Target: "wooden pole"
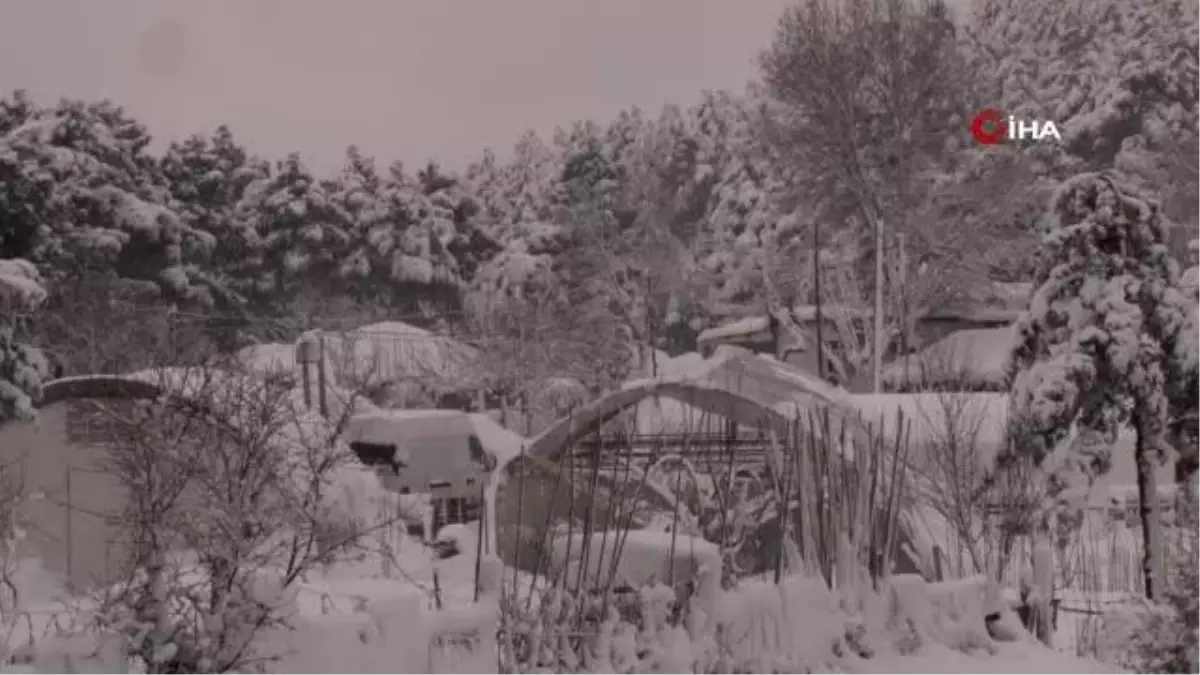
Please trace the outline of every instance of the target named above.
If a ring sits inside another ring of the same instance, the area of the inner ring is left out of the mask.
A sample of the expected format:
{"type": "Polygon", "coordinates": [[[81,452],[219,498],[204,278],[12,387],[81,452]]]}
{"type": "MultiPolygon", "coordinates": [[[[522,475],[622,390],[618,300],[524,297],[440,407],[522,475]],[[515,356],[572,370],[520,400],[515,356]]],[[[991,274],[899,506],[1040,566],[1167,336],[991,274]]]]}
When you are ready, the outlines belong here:
{"type": "Polygon", "coordinates": [[[65,563],[68,589],[74,589],[73,564],[73,523],[72,466],[66,466],[64,484],[66,502],[65,507],[65,537],[66,541],[65,552],[65,563]]]}
{"type": "Polygon", "coordinates": [[[884,225],[882,219],[877,219],[875,226],[875,295],[874,324],[873,381],[873,390],[876,394],[881,392],[882,354],[884,348],[883,323],[883,287],[884,255],[883,229],[884,225]]]}
{"type": "Polygon", "coordinates": [[[813,231],[813,279],[815,299],[815,329],[816,351],[819,377],[823,382],[825,379],[825,365],[823,335],[823,323],[821,281],[820,231],[819,222],[814,222],[813,231]]]}
{"type": "Polygon", "coordinates": [[[302,384],[304,405],[306,409],[311,409],[312,405],[312,388],[310,362],[311,358],[311,344],[303,337],[297,346],[298,359],[302,372],[302,384]]]}
{"type": "Polygon", "coordinates": [[[318,393],[319,411],[322,416],[328,416],[327,399],[327,383],[325,338],[323,334],[319,339],[318,360],[318,393]]]}
{"type": "Polygon", "coordinates": [[[901,297],[901,351],[903,360],[904,380],[906,387],[909,381],[910,321],[908,306],[907,285],[907,259],[906,242],[904,233],[897,234],[898,244],[899,268],[899,285],[901,297]]]}

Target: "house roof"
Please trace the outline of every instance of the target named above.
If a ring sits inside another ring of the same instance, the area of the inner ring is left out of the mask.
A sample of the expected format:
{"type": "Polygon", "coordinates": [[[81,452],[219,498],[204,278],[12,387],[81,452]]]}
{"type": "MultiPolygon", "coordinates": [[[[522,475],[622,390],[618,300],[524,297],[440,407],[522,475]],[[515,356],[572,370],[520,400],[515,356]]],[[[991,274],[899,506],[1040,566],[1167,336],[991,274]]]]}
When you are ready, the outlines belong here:
{"type": "Polygon", "coordinates": [[[526,439],[504,428],[484,413],[467,413],[456,410],[377,410],[353,416],[347,423],[343,438],[347,443],[362,442],[395,445],[398,459],[431,478],[447,479],[466,470],[469,456],[466,452],[469,437],[473,435],[478,439],[483,451],[491,455],[499,462],[506,462],[520,453],[526,439]]]}
{"type": "Polygon", "coordinates": [[[964,388],[997,387],[1004,385],[1008,360],[1015,339],[1012,325],[994,328],[966,329],[957,331],[913,354],[893,361],[885,366],[881,375],[882,384],[890,389],[935,387],[949,385],[960,385],[964,388]]]}
{"type": "Polygon", "coordinates": [[[756,333],[769,331],[770,323],[768,316],[752,316],[729,322],[703,331],[697,336],[697,344],[704,344],[721,340],[752,335],[756,333]]]}
{"type": "Polygon", "coordinates": [[[1019,315],[1027,306],[1033,290],[1033,284],[1029,282],[992,282],[981,287],[968,290],[964,297],[933,308],[925,314],[923,318],[932,319],[954,319],[984,323],[1010,323],[1016,320],[1019,315]]]}

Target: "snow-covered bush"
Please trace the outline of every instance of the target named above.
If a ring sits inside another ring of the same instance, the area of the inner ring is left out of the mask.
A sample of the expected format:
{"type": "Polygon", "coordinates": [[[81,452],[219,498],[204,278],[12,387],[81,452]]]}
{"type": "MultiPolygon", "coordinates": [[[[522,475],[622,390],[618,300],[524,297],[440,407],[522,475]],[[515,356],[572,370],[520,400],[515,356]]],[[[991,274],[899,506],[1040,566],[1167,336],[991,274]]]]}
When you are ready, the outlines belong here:
{"type": "Polygon", "coordinates": [[[559,588],[553,588],[529,598],[514,594],[502,596],[500,666],[501,672],[535,672],[549,667],[559,672],[693,672],[689,656],[690,640],[679,620],[679,608],[675,592],[663,585],[651,585],[636,591],[575,594],[559,588]],[[681,645],[686,649],[669,649],[681,645]]]}
{"type": "MultiPolygon", "coordinates": [[[[1120,427],[1130,426],[1136,434],[1135,451],[1142,508],[1147,596],[1159,596],[1163,575],[1155,467],[1165,459],[1173,409],[1179,409],[1181,395],[1194,403],[1195,391],[1178,391],[1174,383],[1185,379],[1186,365],[1178,363],[1176,345],[1182,341],[1188,307],[1178,284],[1179,272],[1165,245],[1164,221],[1158,204],[1110,173],[1083,173],[1065,181],[1055,194],[1039,253],[1034,292],[1029,307],[1018,322],[1012,365],[1012,408],[1032,432],[1016,451],[1039,465],[1047,476],[1047,506],[1070,487],[1083,487],[1110,469],[1112,441],[1120,427]]],[[[1034,536],[1042,537],[1046,526],[1039,526],[1034,536]]]]}
{"type": "Polygon", "coordinates": [[[883,584],[877,589],[850,587],[831,590],[822,578],[792,574],[777,584],[752,578],[727,591],[717,588],[712,578],[684,596],[659,583],[601,593],[572,593],[558,586],[530,596],[507,594],[501,597],[500,672],[520,672],[701,673],[732,673],[859,672],[889,669],[886,659],[929,649],[975,655],[996,652],[986,617],[995,611],[996,589],[983,577],[929,585],[914,574],[883,584]]]}
{"type": "Polygon", "coordinates": [[[6,312],[10,310],[25,310],[39,305],[46,297],[41,276],[37,268],[29,261],[18,259],[0,259],[0,424],[15,418],[29,419],[34,415],[33,402],[39,395],[42,381],[49,375],[48,361],[38,349],[16,342],[14,334],[14,322],[6,312]]]}
{"type": "Polygon", "coordinates": [[[250,669],[275,656],[258,650],[257,634],[285,622],[295,613],[295,586],[311,570],[364,554],[377,540],[369,534],[396,524],[398,506],[372,472],[358,468],[352,451],[334,437],[337,424],[309,412],[292,386],[208,366],[192,368],[171,368],[135,374],[164,393],[158,400],[137,403],[107,414],[108,449],[103,463],[129,494],[120,518],[131,546],[117,582],[100,594],[101,625],[120,626],[132,653],[151,670],[184,669],[195,673],[250,669]]]}
{"type": "Polygon", "coordinates": [[[1179,527],[1172,529],[1165,562],[1167,574],[1163,604],[1151,607],[1137,614],[1134,622],[1125,621],[1121,634],[1108,636],[1116,645],[1117,657],[1123,665],[1137,672],[1154,673],[1194,673],[1200,671],[1200,654],[1198,650],[1198,631],[1200,627],[1200,581],[1197,574],[1200,567],[1200,546],[1195,505],[1179,515],[1179,527]]]}

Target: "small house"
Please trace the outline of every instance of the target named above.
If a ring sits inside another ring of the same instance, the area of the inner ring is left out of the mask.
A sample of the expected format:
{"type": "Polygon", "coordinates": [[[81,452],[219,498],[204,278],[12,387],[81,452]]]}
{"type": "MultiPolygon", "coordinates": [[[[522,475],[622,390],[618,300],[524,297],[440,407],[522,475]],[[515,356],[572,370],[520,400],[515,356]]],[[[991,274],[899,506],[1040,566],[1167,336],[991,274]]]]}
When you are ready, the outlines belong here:
{"type": "Polygon", "coordinates": [[[997,392],[1006,390],[1006,370],[1015,335],[1011,324],[998,327],[962,329],[945,336],[913,354],[901,355],[884,366],[880,379],[886,392],[934,391],[988,391],[997,392]]]}
{"type": "MultiPolygon", "coordinates": [[[[720,345],[742,348],[759,355],[764,354],[813,374],[824,372],[829,380],[836,382],[846,382],[849,374],[833,348],[823,351],[824,371],[820,367],[814,334],[795,321],[786,322],[771,314],[748,317],[705,330],[697,338],[698,352],[706,358],[711,357],[720,345]]],[[[830,340],[823,337],[824,342],[830,346],[830,340]]]]}
{"type": "Polygon", "coordinates": [[[402,494],[425,494],[430,496],[433,509],[432,537],[444,524],[469,522],[480,518],[484,487],[494,466],[520,453],[524,439],[502,427],[486,414],[447,410],[379,410],[352,416],[342,437],[363,463],[376,469],[385,486],[402,494]]]}
{"type": "Polygon", "coordinates": [[[1033,289],[1032,282],[992,282],[982,289],[969,292],[962,298],[944,303],[932,308],[914,320],[913,336],[909,343],[914,347],[930,344],[960,330],[998,328],[1013,324],[1027,305],[1033,289]]]}

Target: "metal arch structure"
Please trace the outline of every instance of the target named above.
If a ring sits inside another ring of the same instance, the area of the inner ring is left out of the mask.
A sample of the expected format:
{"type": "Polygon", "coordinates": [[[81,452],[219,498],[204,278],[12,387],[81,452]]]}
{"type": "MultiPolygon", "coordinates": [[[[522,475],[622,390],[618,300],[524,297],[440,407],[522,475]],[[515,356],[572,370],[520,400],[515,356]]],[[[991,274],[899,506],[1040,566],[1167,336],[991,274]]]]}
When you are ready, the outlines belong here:
{"type": "Polygon", "coordinates": [[[164,397],[181,407],[186,406],[223,425],[222,416],[210,405],[202,400],[202,395],[190,396],[174,387],[165,386],[142,377],[127,375],[86,375],[62,377],[42,384],[41,396],[35,401],[38,408],[76,399],[138,401],[150,401],[164,397]]]}
{"type": "Polygon", "coordinates": [[[139,378],[117,375],[106,375],[102,376],[66,377],[55,379],[43,384],[41,395],[37,401],[38,408],[73,399],[99,399],[142,400],[158,398],[167,392],[156,384],[139,378]]]}
{"type": "MultiPolygon", "coordinates": [[[[517,469],[522,460],[550,469],[562,453],[606,421],[649,398],[665,397],[693,407],[705,413],[722,416],[738,423],[766,429],[782,441],[788,438],[796,423],[803,423],[796,415],[788,414],[748,396],[724,387],[684,378],[660,378],[638,381],[603,396],[555,423],[532,439],[522,455],[511,458],[496,469],[488,487],[488,511],[494,514],[499,489],[513,469],[517,469]]],[[[909,562],[919,572],[923,572],[921,560],[928,559],[935,542],[929,539],[913,521],[921,519],[903,509],[898,524],[902,538],[915,548],[915,558],[909,562]]],[[[845,422],[853,427],[849,446],[841,449],[845,458],[851,462],[855,461],[856,450],[870,451],[869,427],[856,410],[852,415],[846,415],[845,422]]],[[[495,550],[496,522],[490,522],[488,527],[491,550],[495,550]]],[[[840,402],[818,397],[821,406],[841,409],[840,402]]],[[[660,501],[657,492],[650,491],[647,496],[652,504],[660,501]]],[[[767,461],[781,464],[782,457],[775,456],[767,461]]],[[[656,505],[673,509],[673,504],[662,502],[656,505]]],[[[912,558],[912,554],[899,554],[912,558]]]]}
{"type": "MultiPolygon", "coordinates": [[[[792,426],[799,421],[792,415],[786,414],[751,397],[728,388],[684,378],[661,378],[638,381],[603,396],[556,422],[531,440],[525,452],[529,458],[544,460],[554,458],[573,443],[592,432],[596,426],[649,398],[665,397],[695,408],[702,412],[727,418],[740,424],[762,428],[774,432],[779,439],[787,438],[792,426]]],[[[865,427],[857,423],[857,417],[847,415],[845,419],[856,423],[857,431],[865,432],[865,427]]],[[[838,402],[824,400],[818,405],[838,407],[838,402]]]]}

